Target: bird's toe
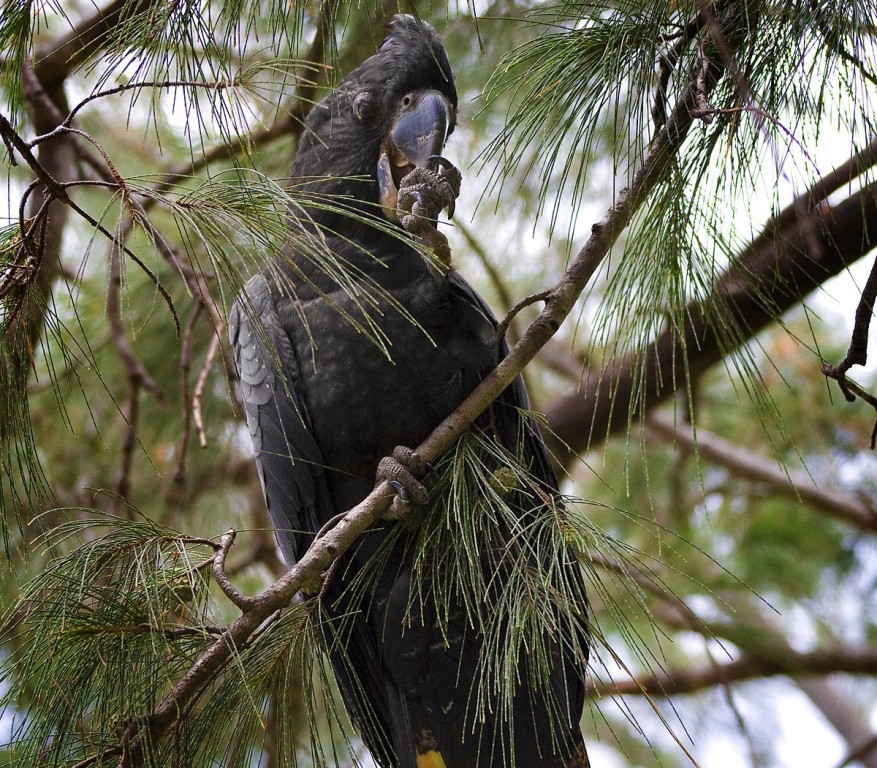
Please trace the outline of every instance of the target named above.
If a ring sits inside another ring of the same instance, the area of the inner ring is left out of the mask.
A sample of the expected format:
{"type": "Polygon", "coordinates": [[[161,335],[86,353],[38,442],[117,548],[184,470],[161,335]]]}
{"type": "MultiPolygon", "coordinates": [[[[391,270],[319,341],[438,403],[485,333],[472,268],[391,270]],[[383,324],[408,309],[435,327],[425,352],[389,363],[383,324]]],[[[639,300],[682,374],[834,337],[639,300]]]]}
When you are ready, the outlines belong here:
{"type": "Polygon", "coordinates": [[[428,490],[418,477],[430,468],[415,451],[400,445],[393,451],[393,455],[384,458],[379,462],[376,475],[378,482],[386,480],[397,492],[390,509],[386,514],[387,519],[399,519],[407,514],[412,504],[421,505],[427,504],[429,500],[428,490]]]}

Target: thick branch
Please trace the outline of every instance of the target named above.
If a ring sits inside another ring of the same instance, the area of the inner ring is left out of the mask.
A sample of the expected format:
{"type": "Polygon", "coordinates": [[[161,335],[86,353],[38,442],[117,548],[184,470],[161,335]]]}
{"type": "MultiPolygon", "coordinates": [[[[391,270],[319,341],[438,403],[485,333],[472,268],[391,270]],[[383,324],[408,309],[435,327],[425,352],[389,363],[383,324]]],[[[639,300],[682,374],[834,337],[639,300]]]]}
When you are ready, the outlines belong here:
{"type": "MultiPolygon", "coordinates": [[[[809,293],[877,246],[877,185],[871,183],[833,207],[809,195],[825,195],[842,184],[842,171],[860,170],[865,152],[809,190],[771,222],[716,284],[710,296],[703,302],[691,302],[685,310],[685,338],[669,329],[641,351],[616,360],[601,373],[586,375],[582,388],[558,399],[547,410],[548,423],[559,441],[552,441],[552,450],[565,463],[608,436],[626,428],[631,420],[674,394],[674,382],[684,380],[681,361],[686,358],[690,376],[695,377],[746,343],[785,311],[803,300],[809,293]],[[636,414],[629,411],[643,371],[645,383],[636,414]],[[724,307],[723,320],[706,311],[705,307],[724,307]],[[733,333],[727,326],[730,317],[738,327],[733,333]]],[[[876,145],[872,144],[866,157],[869,163],[877,162],[876,145]]]]}

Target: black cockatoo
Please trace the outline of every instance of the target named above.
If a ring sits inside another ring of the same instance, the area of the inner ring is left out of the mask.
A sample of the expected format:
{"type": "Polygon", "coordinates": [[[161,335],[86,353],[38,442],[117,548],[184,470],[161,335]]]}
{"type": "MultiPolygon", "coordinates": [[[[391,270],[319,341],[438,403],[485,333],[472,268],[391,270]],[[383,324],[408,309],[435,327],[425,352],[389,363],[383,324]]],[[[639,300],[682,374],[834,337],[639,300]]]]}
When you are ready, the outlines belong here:
{"type": "MultiPolygon", "coordinates": [[[[268,508],[284,558],[292,565],[325,524],[369,495],[377,478],[390,480],[400,491],[389,518],[401,517],[409,503],[424,504],[423,463],[405,446],[417,446],[507,353],[487,305],[450,266],[447,242],[434,226],[438,213],[447,206],[449,216],[459,189],[460,173],[439,155],[456,122],[457,95],[447,54],[433,27],[409,16],[395,16],[383,44],[310,113],[292,168],[293,182],[315,197],[332,196],[337,206],[311,206],[309,217],[292,217],[294,228],[313,237],[313,253],[303,246],[283,252],[247,284],[228,318],[243,401],[268,508]],[[382,216],[383,228],[366,220],[382,216]]],[[[478,690],[478,665],[484,637],[453,605],[440,632],[428,598],[410,611],[411,555],[402,536],[368,591],[346,589],[397,523],[390,518],[375,525],[331,570],[319,596],[328,648],[346,706],[377,762],[385,768],[485,768],[495,766],[587,766],[579,722],[583,705],[585,659],[573,657],[563,637],[544,637],[553,663],[544,686],[536,685],[526,653],[520,655],[512,681],[511,713],[482,702],[496,693],[478,690]]],[[[521,446],[543,503],[557,495],[557,482],[537,428],[526,415],[527,397],[520,378],[492,406],[485,426],[501,444],[521,446]]],[[[503,542],[484,542],[495,551],[503,542]]]]}

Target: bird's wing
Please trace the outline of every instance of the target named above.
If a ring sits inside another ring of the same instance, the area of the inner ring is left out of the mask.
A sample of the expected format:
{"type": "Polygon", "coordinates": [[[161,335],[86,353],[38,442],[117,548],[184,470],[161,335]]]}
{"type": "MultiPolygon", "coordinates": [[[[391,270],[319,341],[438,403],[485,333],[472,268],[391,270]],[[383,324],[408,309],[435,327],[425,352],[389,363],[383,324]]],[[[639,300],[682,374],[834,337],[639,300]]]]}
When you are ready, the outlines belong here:
{"type": "Polygon", "coordinates": [[[239,390],[255,452],[257,466],[268,509],[284,559],[291,567],[304,551],[301,533],[314,534],[331,514],[320,507],[328,504],[321,453],[309,429],[306,406],[298,393],[299,364],[295,349],[280,322],[269,284],[264,275],[258,274],[248,282],[229,313],[229,333],[239,378],[239,390]]]}
{"type": "MultiPolygon", "coordinates": [[[[229,331],[240,381],[240,395],[256,454],[256,461],[268,509],[285,560],[290,567],[301,556],[320,527],[338,511],[331,506],[322,454],[314,437],[299,381],[302,371],[295,346],[284,329],[272,293],[270,280],[261,274],[251,278],[229,314],[229,331]]],[[[386,694],[378,640],[350,621],[361,611],[357,599],[343,595],[344,580],[332,577],[324,589],[321,605],[329,611],[319,623],[347,706],[383,765],[390,766],[388,709],[394,702],[385,700],[386,694]],[[354,626],[358,634],[354,643],[348,634],[354,626]]]]}
{"type": "MultiPolygon", "coordinates": [[[[493,421],[501,439],[506,446],[514,446],[523,438],[524,456],[531,474],[548,490],[556,493],[559,489],[558,481],[554,470],[538,424],[529,414],[530,401],[522,378],[519,374],[497,399],[492,407],[493,421]]],[[[456,271],[452,271],[448,277],[451,290],[460,298],[473,306],[495,324],[495,319],[490,309],[481,297],[456,271]]],[[[498,361],[504,359],[510,350],[505,339],[500,339],[498,361]]]]}
{"type": "MultiPolygon", "coordinates": [[[[555,715],[549,714],[542,694],[530,688],[531,673],[526,669],[531,662],[525,657],[521,658],[518,672],[521,679],[516,686],[513,720],[515,724],[511,738],[516,759],[520,765],[567,766],[587,766],[587,755],[577,721],[583,706],[585,690],[581,663],[568,657],[559,644],[551,644],[557,662],[550,672],[549,686],[554,693],[556,703],[570,716],[567,732],[554,721],[555,715]],[[563,746],[558,754],[550,744],[556,737],[563,746]],[[561,760],[559,756],[565,752],[568,758],[561,760]]],[[[522,377],[518,375],[491,406],[491,423],[503,444],[510,448],[523,441],[523,457],[531,477],[537,480],[550,495],[559,497],[559,484],[538,424],[530,414],[530,403],[522,377]]],[[[458,296],[493,321],[493,316],[484,301],[462,277],[452,272],[449,276],[451,288],[458,296]]],[[[461,733],[451,736],[452,731],[460,727],[461,721],[458,715],[454,720],[437,724],[437,733],[445,732],[439,742],[452,746],[465,743],[461,733]]],[[[461,635],[459,648],[449,648],[449,657],[457,656],[458,669],[465,675],[477,673],[473,667],[466,668],[467,643],[465,635],[461,635]]],[[[439,673],[435,680],[438,695],[453,695],[453,690],[445,690],[439,679],[447,676],[447,658],[434,658],[434,671],[439,673]]],[[[501,362],[510,350],[504,339],[500,343],[498,358],[501,362]]],[[[582,580],[581,573],[575,565],[567,578],[582,580]]],[[[460,754],[447,756],[465,764],[472,759],[460,754]]],[[[475,657],[478,651],[469,646],[468,653],[475,657]]],[[[523,509],[533,503],[522,498],[523,509]]],[[[581,593],[585,592],[582,582],[581,593]]]]}

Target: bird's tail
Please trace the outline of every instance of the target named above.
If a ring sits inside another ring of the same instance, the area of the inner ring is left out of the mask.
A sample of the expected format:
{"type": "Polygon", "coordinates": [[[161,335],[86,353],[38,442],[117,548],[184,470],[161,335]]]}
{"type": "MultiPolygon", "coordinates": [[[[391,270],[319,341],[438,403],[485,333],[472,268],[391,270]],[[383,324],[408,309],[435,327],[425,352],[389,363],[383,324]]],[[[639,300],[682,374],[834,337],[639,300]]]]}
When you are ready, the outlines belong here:
{"type": "Polygon", "coordinates": [[[416,713],[412,718],[411,707],[404,692],[398,689],[391,680],[386,682],[387,698],[390,705],[390,718],[393,746],[396,753],[399,768],[448,768],[448,767],[424,718],[415,716],[422,713],[415,705],[416,713]]]}

